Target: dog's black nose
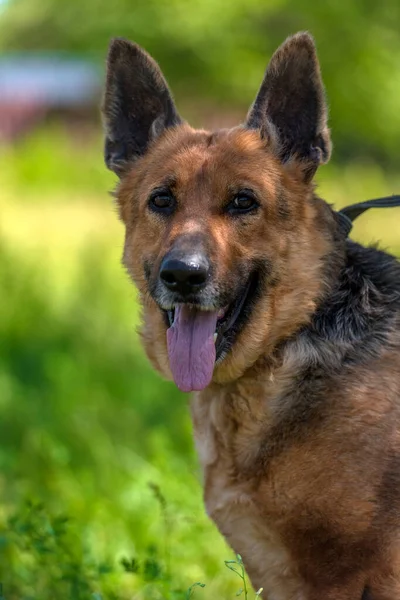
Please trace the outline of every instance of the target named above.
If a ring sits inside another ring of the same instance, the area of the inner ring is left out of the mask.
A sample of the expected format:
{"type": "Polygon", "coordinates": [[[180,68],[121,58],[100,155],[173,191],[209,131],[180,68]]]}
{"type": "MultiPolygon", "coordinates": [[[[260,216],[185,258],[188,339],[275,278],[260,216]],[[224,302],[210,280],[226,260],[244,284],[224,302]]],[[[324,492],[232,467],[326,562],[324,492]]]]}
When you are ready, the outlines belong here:
{"type": "Polygon", "coordinates": [[[164,284],[169,290],[178,292],[182,295],[186,295],[200,291],[205,285],[207,281],[210,269],[209,264],[205,256],[201,254],[194,254],[194,255],[177,258],[167,255],[162,262],[160,269],[160,278],[164,284]]]}

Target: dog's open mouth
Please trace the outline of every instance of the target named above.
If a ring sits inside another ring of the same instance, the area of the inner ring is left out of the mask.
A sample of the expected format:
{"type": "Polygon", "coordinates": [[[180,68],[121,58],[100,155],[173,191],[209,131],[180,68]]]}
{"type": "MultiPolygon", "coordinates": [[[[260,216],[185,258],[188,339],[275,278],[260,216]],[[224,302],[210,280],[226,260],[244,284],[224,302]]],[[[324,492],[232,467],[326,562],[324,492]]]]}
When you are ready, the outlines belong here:
{"type": "Polygon", "coordinates": [[[242,291],[232,303],[220,310],[205,310],[193,304],[178,304],[171,310],[165,311],[169,327],[167,331],[167,343],[170,367],[176,384],[184,392],[203,390],[211,381],[215,363],[223,358],[232,346],[239,331],[248,317],[255,294],[258,282],[258,276],[252,273],[242,291]]]}

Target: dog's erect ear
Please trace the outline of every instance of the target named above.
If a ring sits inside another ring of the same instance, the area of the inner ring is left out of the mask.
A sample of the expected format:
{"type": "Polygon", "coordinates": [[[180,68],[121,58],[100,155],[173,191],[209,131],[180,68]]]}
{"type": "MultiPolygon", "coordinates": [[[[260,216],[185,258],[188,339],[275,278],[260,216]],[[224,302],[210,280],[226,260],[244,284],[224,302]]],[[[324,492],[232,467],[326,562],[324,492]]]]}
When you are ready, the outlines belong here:
{"type": "Polygon", "coordinates": [[[105,160],[108,167],[120,176],[125,172],[126,168],[135,158],[144,154],[150,141],[154,139],[166,129],[182,122],[178,115],[168,86],[157,64],[145,51],[135,44],[123,39],[114,39],[110,45],[108,56],[106,86],[102,109],[106,132],[105,151],[105,160]]]}
{"type": "Polygon", "coordinates": [[[305,172],[312,176],[319,164],[329,161],[331,148],[329,132],[327,125],[327,109],[324,90],[313,38],[307,33],[299,33],[285,40],[272,57],[256,99],[248,114],[246,127],[260,129],[263,136],[271,139],[280,158],[284,162],[293,157],[305,163],[305,172]]]}

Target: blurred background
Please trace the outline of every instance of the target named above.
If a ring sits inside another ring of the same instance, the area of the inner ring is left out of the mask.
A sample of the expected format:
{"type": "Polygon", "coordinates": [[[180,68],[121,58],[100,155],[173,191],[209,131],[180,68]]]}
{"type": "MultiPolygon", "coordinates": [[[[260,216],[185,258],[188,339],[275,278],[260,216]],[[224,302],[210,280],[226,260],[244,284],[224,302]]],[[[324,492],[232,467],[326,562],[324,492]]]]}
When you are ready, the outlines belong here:
{"type": "MultiPolygon", "coordinates": [[[[108,193],[116,181],[103,165],[99,109],[108,41],[114,36],[124,36],[145,46],[160,64],[172,88],[181,114],[197,126],[231,125],[242,121],[261,81],[268,58],[287,35],[306,28],[315,36],[330,104],[330,120],[335,148],[332,161],[318,173],[319,194],[338,207],[365,199],[400,192],[399,160],[400,156],[400,3],[396,0],[368,0],[348,2],[304,0],[112,0],[0,0],[0,14],[0,580],[0,597],[6,600],[228,599],[234,597],[244,583],[223,564],[233,556],[205,515],[202,503],[199,471],[193,449],[186,397],[152,371],[143,355],[136,333],[138,318],[135,291],[120,265],[123,233],[108,193]]],[[[367,243],[382,240],[382,246],[400,255],[400,209],[370,212],[357,221],[352,237],[367,243]]],[[[254,599],[254,593],[243,591],[243,597],[254,599]]]]}

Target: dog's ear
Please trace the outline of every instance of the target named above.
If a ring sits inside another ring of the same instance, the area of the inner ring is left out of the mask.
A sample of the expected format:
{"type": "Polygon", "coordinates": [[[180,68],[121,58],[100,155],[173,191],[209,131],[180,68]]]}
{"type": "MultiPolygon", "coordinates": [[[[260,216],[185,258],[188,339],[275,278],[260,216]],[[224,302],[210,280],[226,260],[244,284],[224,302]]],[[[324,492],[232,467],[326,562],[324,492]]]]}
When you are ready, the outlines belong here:
{"type": "Polygon", "coordinates": [[[281,160],[285,162],[292,157],[304,163],[304,171],[308,177],[313,175],[319,164],[327,162],[330,156],[331,147],[329,131],[327,125],[327,105],[315,46],[312,36],[305,32],[288,38],[278,49],[272,57],[256,99],[249,112],[246,123],[246,127],[259,129],[264,137],[269,138],[281,160]]]}
{"type": "Polygon", "coordinates": [[[144,154],[151,140],[155,139],[167,128],[177,125],[181,122],[167,84],[156,62],[139,46],[123,39],[113,39],[110,45],[107,63],[106,86],[102,109],[106,132],[105,149],[105,161],[108,167],[120,176],[124,173],[128,165],[136,158],[144,154]]]}

